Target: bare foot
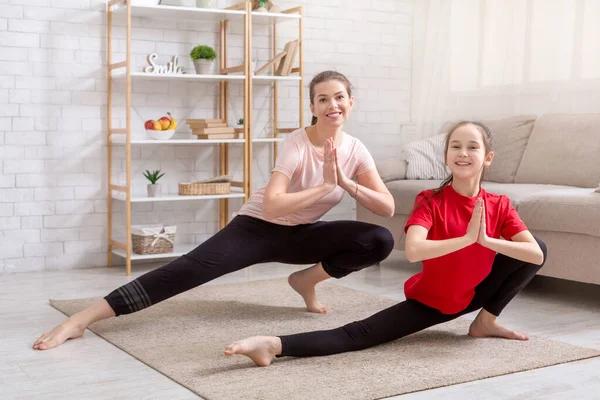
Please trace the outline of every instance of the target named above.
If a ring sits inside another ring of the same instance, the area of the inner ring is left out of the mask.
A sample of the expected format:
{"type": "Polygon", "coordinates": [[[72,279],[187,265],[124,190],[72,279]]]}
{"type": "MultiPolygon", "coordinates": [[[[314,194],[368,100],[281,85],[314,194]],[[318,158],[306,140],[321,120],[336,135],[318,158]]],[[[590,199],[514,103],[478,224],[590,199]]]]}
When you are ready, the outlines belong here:
{"type": "Polygon", "coordinates": [[[498,322],[495,316],[482,309],[482,310],[470,326],[468,334],[472,337],[478,338],[485,337],[496,337],[524,341],[530,338],[526,335],[505,327],[498,322]]]}
{"type": "Polygon", "coordinates": [[[246,339],[234,342],[226,347],[224,354],[228,356],[236,354],[241,354],[248,357],[258,366],[268,366],[276,356],[281,353],[281,340],[277,337],[259,336],[255,336],[246,339]]]}
{"type": "Polygon", "coordinates": [[[332,309],[321,304],[317,299],[315,289],[315,285],[308,280],[305,276],[310,269],[294,272],[288,278],[288,282],[293,289],[302,296],[306,304],[307,309],[309,312],[326,314],[332,311],[332,309]]]}
{"type": "Polygon", "coordinates": [[[33,345],[33,349],[38,350],[47,350],[58,346],[67,340],[80,337],[84,334],[85,328],[70,318],[50,331],[45,333],[39,338],[36,341],[33,345]]]}

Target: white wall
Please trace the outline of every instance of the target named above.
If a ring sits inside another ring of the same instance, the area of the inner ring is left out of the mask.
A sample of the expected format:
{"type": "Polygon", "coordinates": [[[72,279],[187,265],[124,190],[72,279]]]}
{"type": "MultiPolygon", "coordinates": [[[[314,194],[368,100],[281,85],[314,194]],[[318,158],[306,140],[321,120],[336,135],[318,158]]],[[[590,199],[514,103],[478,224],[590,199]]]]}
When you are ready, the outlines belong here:
{"type": "MultiPolygon", "coordinates": [[[[105,2],[98,0],[0,0],[0,272],[14,272],[106,266],[107,189],[106,167],[107,41],[105,2]]],[[[309,0],[277,3],[284,8],[305,5],[304,40],[305,86],[318,71],[337,68],[353,82],[356,108],[345,130],[361,139],[377,159],[394,156],[402,142],[400,125],[409,119],[412,0],[367,1],[309,0]]],[[[135,81],[134,86],[132,127],[137,135],[144,135],[139,125],[146,119],[156,119],[169,110],[180,120],[180,133],[188,131],[183,119],[215,116],[218,84],[181,84],[135,81]]],[[[186,21],[134,19],[132,51],[136,68],[140,71],[148,53],[157,52],[165,63],[175,53],[185,67],[192,68],[187,55],[194,44],[218,44],[216,26],[192,24],[186,21]]],[[[133,148],[133,193],[143,193],[146,185],[141,174],[144,169],[161,168],[168,173],[161,182],[174,192],[178,182],[208,177],[217,173],[215,153],[208,147],[171,147],[133,148]]],[[[134,205],[133,223],[161,222],[178,224],[178,241],[200,242],[217,230],[217,202],[200,201],[134,205]]],[[[281,126],[291,127],[297,124],[297,86],[281,85],[280,116],[281,126]]],[[[265,111],[255,110],[254,132],[259,135],[270,117],[269,86],[255,84],[254,106],[265,111]]],[[[254,189],[265,183],[269,175],[271,152],[265,145],[255,145],[254,189]]],[[[125,52],[125,31],[122,18],[114,18],[113,63],[122,60],[125,52]]],[[[254,57],[264,62],[270,55],[268,35],[255,28],[254,57]]],[[[229,56],[231,65],[241,58],[241,25],[231,27],[229,56]]],[[[113,113],[115,127],[124,126],[123,85],[116,83],[113,113]]],[[[229,112],[232,124],[241,110],[241,85],[231,84],[232,106],[229,112]]],[[[347,197],[327,218],[354,218],[354,205],[347,197]]],[[[297,33],[294,23],[280,28],[280,46],[297,33]]],[[[115,179],[123,179],[123,151],[115,153],[115,179]]],[[[232,171],[239,176],[241,172],[240,152],[232,149],[232,171]]],[[[309,122],[308,93],[305,89],[305,123],[309,122]]],[[[193,1],[170,0],[167,4],[194,5],[193,1]]],[[[123,220],[115,219],[115,229],[123,228],[123,220]]],[[[242,203],[232,202],[232,212],[242,203]]]]}

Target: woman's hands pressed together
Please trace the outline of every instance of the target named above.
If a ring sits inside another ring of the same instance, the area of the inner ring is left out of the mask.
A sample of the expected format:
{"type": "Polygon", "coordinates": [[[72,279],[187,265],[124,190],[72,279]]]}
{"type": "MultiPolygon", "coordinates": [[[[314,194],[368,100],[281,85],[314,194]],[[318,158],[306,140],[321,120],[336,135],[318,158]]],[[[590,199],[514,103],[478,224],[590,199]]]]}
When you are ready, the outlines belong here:
{"type": "Polygon", "coordinates": [[[324,147],[324,159],[323,172],[324,184],[331,187],[330,188],[332,191],[338,184],[338,173],[337,162],[335,154],[335,147],[333,139],[330,138],[325,141],[324,147]]]}

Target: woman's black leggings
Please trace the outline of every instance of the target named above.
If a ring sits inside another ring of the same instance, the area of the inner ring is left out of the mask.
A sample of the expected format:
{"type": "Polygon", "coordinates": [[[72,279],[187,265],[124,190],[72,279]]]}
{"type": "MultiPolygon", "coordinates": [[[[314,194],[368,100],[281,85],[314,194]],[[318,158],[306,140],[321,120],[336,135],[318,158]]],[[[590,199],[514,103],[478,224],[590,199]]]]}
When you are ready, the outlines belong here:
{"type": "Polygon", "coordinates": [[[277,225],[257,218],[239,215],[235,217],[227,226],[189,253],[164,266],[145,274],[110,293],[105,298],[117,316],[135,312],[210,281],[225,274],[236,271],[257,263],[276,262],[291,264],[312,264],[321,262],[324,269],[331,277],[339,278],[384,260],[390,254],[394,244],[393,237],[387,229],[376,225],[355,221],[336,221],[330,222],[320,221],[315,223],[292,226],[277,225]]]}
{"type": "MultiPolygon", "coordinates": [[[[467,308],[459,313],[448,315],[414,300],[407,300],[383,310],[361,321],[356,321],[336,329],[310,332],[280,337],[282,344],[282,356],[320,356],[364,349],[395,340],[438,324],[452,320],[460,316],[482,308],[497,317],[505,307],[530,281],[542,266],[524,262],[497,253],[491,272],[475,289],[475,296],[467,308]]],[[[547,252],[545,243],[536,238],[543,252],[545,263],[547,252]]]]}

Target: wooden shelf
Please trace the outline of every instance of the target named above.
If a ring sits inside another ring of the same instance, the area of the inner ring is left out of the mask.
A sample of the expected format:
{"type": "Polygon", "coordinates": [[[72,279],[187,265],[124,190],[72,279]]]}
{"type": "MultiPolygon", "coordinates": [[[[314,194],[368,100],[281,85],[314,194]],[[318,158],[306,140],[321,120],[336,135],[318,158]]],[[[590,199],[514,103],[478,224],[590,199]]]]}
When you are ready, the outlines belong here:
{"type": "Polygon", "coordinates": [[[277,137],[279,138],[254,138],[253,137],[252,142],[261,143],[271,143],[282,142],[286,139],[282,137],[277,137]]]}
{"type": "MultiPolygon", "coordinates": [[[[223,20],[242,19],[246,12],[242,10],[231,10],[210,8],[185,7],[164,5],[150,6],[131,6],[132,17],[143,17],[150,18],[196,20],[210,22],[218,22],[223,20]]],[[[251,12],[253,25],[271,25],[300,20],[301,16],[297,13],[291,14],[275,13],[251,12]]],[[[124,2],[118,7],[113,10],[117,13],[123,13],[127,10],[124,2]]]]}
{"type": "Polygon", "coordinates": [[[301,77],[297,75],[282,76],[266,75],[253,75],[252,79],[256,81],[262,81],[260,80],[269,81],[300,81],[301,77]]]}
{"type": "MultiPolygon", "coordinates": [[[[131,11],[132,17],[142,17],[168,19],[175,19],[196,20],[210,22],[218,22],[222,20],[238,19],[241,21],[246,12],[242,10],[231,10],[206,8],[171,6],[166,5],[148,6],[141,6],[131,5],[131,11]]],[[[126,13],[126,7],[123,2],[118,9],[114,9],[114,13],[126,13]]]]}
{"type": "MultiPolygon", "coordinates": [[[[186,81],[190,80],[201,81],[219,81],[223,80],[240,81],[244,81],[245,77],[244,75],[230,75],[208,74],[157,74],[141,72],[131,72],[131,79],[141,79],[164,80],[166,79],[171,80],[177,80],[186,81]]],[[[117,79],[126,77],[125,69],[120,69],[112,74],[113,78],[117,79]]]]}
{"type": "MultiPolygon", "coordinates": [[[[194,81],[220,81],[225,80],[243,82],[245,78],[245,75],[235,74],[229,74],[225,75],[217,74],[195,74],[191,73],[181,74],[157,74],[141,72],[132,72],[131,75],[132,79],[172,80],[181,80],[186,81],[190,80],[194,81]]],[[[301,77],[297,75],[282,76],[266,75],[253,75],[251,80],[258,81],[300,81],[301,77]]],[[[112,77],[115,79],[123,79],[126,75],[124,68],[113,72],[112,77]]]]}
{"type": "MultiPolygon", "coordinates": [[[[238,192],[231,192],[233,193],[218,195],[210,195],[188,196],[184,196],[176,194],[169,194],[158,197],[132,197],[131,200],[132,203],[145,202],[154,202],[177,201],[205,200],[237,198],[244,198],[244,193],[238,192]]],[[[112,198],[116,200],[124,201],[126,200],[124,192],[112,192],[112,198]]]]}
{"type": "MultiPolygon", "coordinates": [[[[169,253],[151,254],[144,255],[138,254],[131,252],[131,260],[146,260],[159,259],[172,258],[179,257],[190,252],[192,250],[196,248],[199,244],[175,244],[174,247],[173,252],[169,253]]],[[[114,247],[112,253],[121,257],[126,258],[126,253],[124,250],[114,247]]]]}
{"type": "Polygon", "coordinates": [[[301,18],[300,14],[269,13],[259,12],[254,11],[251,13],[252,17],[252,25],[271,25],[300,20],[301,18]]]}
{"type": "MultiPolygon", "coordinates": [[[[222,143],[237,144],[243,144],[245,139],[174,139],[164,140],[142,139],[132,139],[131,142],[132,145],[180,145],[197,145],[218,144],[222,143]]],[[[120,134],[118,135],[113,135],[111,138],[112,144],[125,145],[126,142],[125,135],[120,134]]]]}

